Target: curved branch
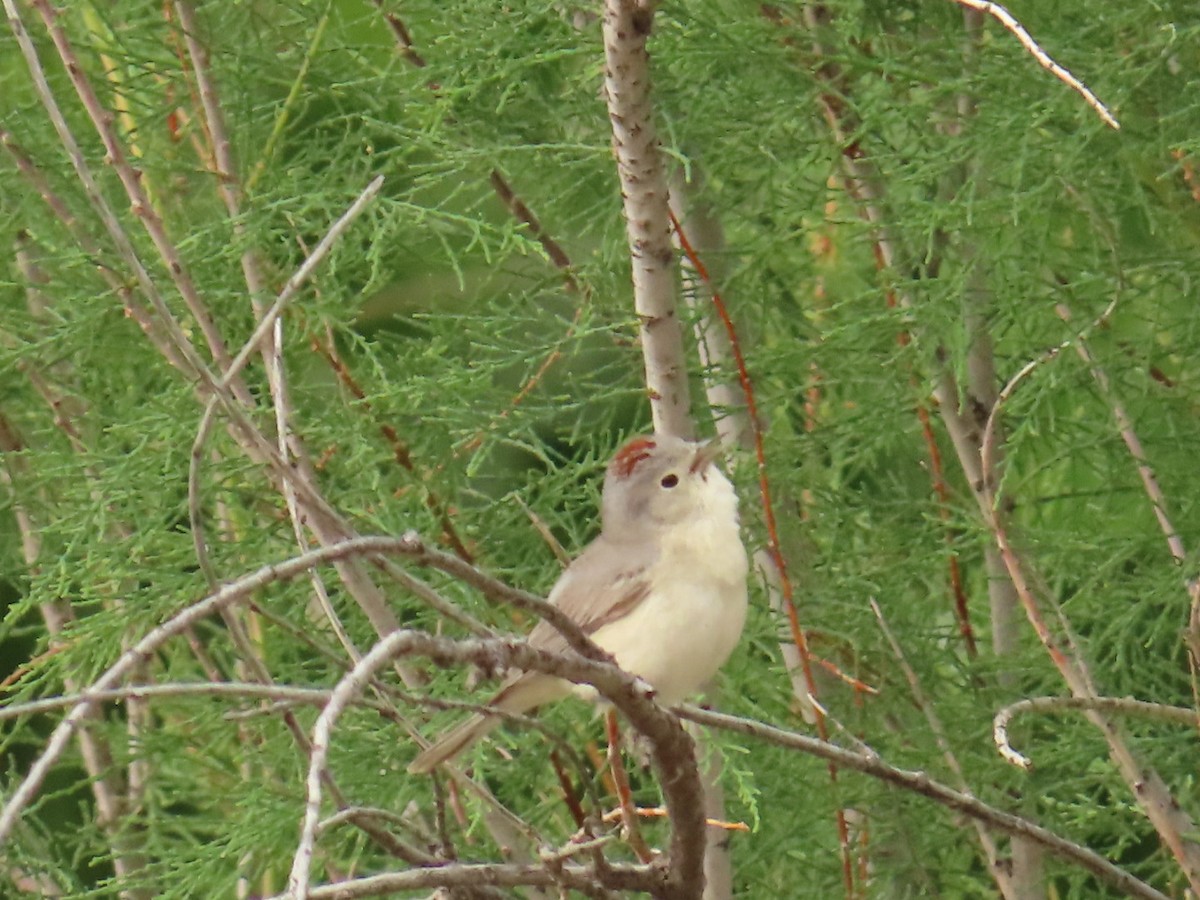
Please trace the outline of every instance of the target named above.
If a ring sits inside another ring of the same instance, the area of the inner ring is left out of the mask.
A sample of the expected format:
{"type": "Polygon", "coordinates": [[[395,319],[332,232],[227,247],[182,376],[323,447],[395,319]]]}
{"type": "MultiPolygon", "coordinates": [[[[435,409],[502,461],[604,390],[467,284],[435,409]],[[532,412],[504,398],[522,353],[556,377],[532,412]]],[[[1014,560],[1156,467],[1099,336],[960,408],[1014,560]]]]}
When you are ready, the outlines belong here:
{"type": "Polygon", "coordinates": [[[1098,710],[1125,715],[1149,718],[1193,726],[1200,726],[1200,712],[1192,708],[1174,706],[1129,698],[1099,697],[1040,697],[1027,699],[1008,705],[997,712],[993,720],[993,737],[1001,756],[1015,766],[1028,770],[1033,768],[1032,761],[1011,746],[1008,736],[1008,726],[1016,715],[1027,712],[1047,713],[1068,710],[1098,710]]]}
{"type": "Polygon", "coordinates": [[[308,876],[320,812],[323,773],[334,726],[343,711],[378,670],[400,656],[418,653],[441,665],[473,662],[493,670],[515,667],[545,673],[592,686],[650,740],[653,758],[672,825],[670,867],[660,874],[659,884],[648,889],[666,898],[695,898],[702,890],[705,825],[703,795],[694,752],[694,743],[675,716],[657,704],[645,683],[609,662],[592,660],[570,651],[559,654],[542,653],[520,639],[454,640],[406,630],[391,633],[377,643],[339,683],[314,727],[304,822],[289,881],[289,895],[302,900],[309,899],[308,876]]]}
{"type": "Polygon", "coordinates": [[[212,592],[144,635],[91,684],[52,733],[39,757],[29,768],[20,784],[0,810],[0,847],[10,836],[22,812],[36,795],[50,770],[61,757],[70,739],[100,702],[95,695],[115,688],[170,639],[182,634],[193,624],[238,602],[244,601],[256,591],[274,582],[289,580],[317,566],[371,554],[403,554],[411,551],[411,545],[393,537],[368,537],[353,539],[319,548],[282,562],[269,564],[212,592]]]}
{"type": "Polygon", "coordinates": [[[511,654],[512,663],[529,669],[561,664],[564,677],[592,683],[623,712],[635,728],[651,737],[661,752],[658,760],[663,789],[675,824],[671,851],[672,867],[661,887],[662,896],[694,897],[702,880],[704,817],[699,779],[692,753],[692,742],[675,718],[646,697],[642,685],[607,661],[606,655],[586,638],[573,622],[544,600],[508,586],[455,557],[426,547],[414,532],[401,537],[361,537],[326,546],[279,563],[269,564],[209,594],[143,636],[89,686],[52,733],[43,750],[0,812],[0,846],[9,838],[22,812],[37,794],[49,772],[65,751],[68,742],[106,694],[169,641],[206,617],[243,601],[268,584],[294,578],[317,566],[363,556],[401,555],[441,570],[483,591],[488,596],[534,611],[560,630],[577,653],[565,661],[530,649],[520,641],[466,641],[458,655],[433,656],[435,661],[453,662],[485,651],[478,648],[501,647],[496,653],[511,654]]]}
{"type": "Polygon", "coordinates": [[[955,790],[931,779],[924,772],[903,770],[890,765],[876,755],[854,752],[815,738],[781,729],[759,722],[684,705],[673,708],[680,718],[750,736],[769,743],[810,754],[928,798],[949,809],[983,822],[1003,832],[1028,838],[1061,858],[1079,865],[1104,882],[1130,896],[1156,900],[1167,900],[1167,896],[1121,869],[1090,849],[1070,841],[1027,819],[995,808],[966,793],[955,790]]]}
{"type": "MultiPolygon", "coordinates": [[[[637,865],[611,866],[600,872],[578,865],[561,866],[552,870],[542,866],[525,864],[451,864],[434,868],[421,868],[348,880],[314,889],[308,894],[309,900],[354,900],[360,898],[390,895],[400,891],[445,887],[478,887],[563,886],[579,890],[591,890],[600,882],[612,882],[620,889],[628,891],[648,891],[655,879],[654,867],[637,865]]],[[[272,896],[266,900],[289,900],[290,892],[272,896]]]]}
{"type": "Polygon", "coordinates": [[[1003,6],[989,0],[953,0],[959,5],[988,14],[995,19],[1014,36],[1026,51],[1045,69],[1081,96],[1087,104],[1095,110],[1104,123],[1115,130],[1120,130],[1120,124],[1107,107],[1091,90],[1070,72],[1050,57],[1033,38],[1021,23],[1003,6]]]}

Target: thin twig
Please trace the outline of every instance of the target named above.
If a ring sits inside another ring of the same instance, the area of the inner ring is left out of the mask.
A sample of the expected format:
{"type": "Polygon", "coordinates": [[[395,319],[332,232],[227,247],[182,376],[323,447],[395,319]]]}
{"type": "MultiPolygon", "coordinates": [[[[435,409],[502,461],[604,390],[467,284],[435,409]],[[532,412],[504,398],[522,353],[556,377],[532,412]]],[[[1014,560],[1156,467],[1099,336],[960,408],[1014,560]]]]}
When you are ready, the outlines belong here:
{"type": "Polygon", "coordinates": [[[1167,900],[1166,895],[1119,868],[1091,849],[1066,839],[1023,817],[997,809],[968,794],[933,781],[924,772],[903,770],[889,765],[877,756],[853,752],[810,736],[788,731],[763,723],[685,705],[674,708],[680,717],[700,724],[733,732],[836,762],[841,767],[853,770],[928,798],[952,811],[978,819],[1000,831],[1029,838],[1061,858],[1081,866],[1101,880],[1127,895],[1155,900],[1167,900]]]}
{"type": "Polygon", "coordinates": [[[952,0],[962,6],[983,12],[991,16],[1003,25],[1035,59],[1041,66],[1078,93],[1097,113],[1106,124],[1115,130],[1120,130],[1120,124],[1105,105],[1097,98],[1095,94],[1067,70],[1052,59],[1032,37],[1020,22],[1000,4],[983,0],[952,0]]]}
{"type": "MultiPolygon", "coordinates": [[[[710,291],[714,308],[725,329],[745,401],[748,423],[753,440],[757,466],[760,502],[764,517],[768,540],[768,553],[780,585],[792,640],[799,652],[808,694],[815,700],[818,696],[807,639],[801,624],[795,601],[794,590],[782,550],[771,491],[764,442],[754,388],[732,319],[703,262],[692,247],[686,233],[673,213],[668,209],[674,232],[690,263],[710,291]]],[[[820,730],[822,719],[818,711],[816,721],[820,730]]]]}
{"type": "Polygon", "coordinates": [[[584,853],[588,853],[606,846],[616,840],[615,835],[602,835],[598,837],[573,841],[556,850],[539,852],[539,858],[544,862],[556,862],[584,853]]]}
{"type": "MultiPolygon", "coordinates": [[[[288,464],[248,415],[256,403],[240,378],[231,382],[232,396],[211,372],[157,292],[155,285],[134,251],[131,242],[99,190],[49,88],[32,42],[24,29],[13,0],[3,0],[12,27],[25,56],[37,91],[65,146],[93,204],[166,329],[174,346],[167,355],[186,372],[206,402],[216,396],[232,422],[234,436],[252,458],[273,468],[280,484],[290,484],[308,506],[308,521],[320,540],[331,544],[354,533],[320,496],[308,473],[288,464]]],[[[203,325],[209,317],[158,218],[139,189],[137,174],[122,154],[113,130],[47,1],[33,0],[47,27],[80,96],[110,154],[135,209],[145,225],[194,316],[203,325]]],[[[337,564],[344,583],[379,633],[387,633],[397,625],[381,593],[351,561],[337,564]]],[[[214,332],[209,345],[218,364],[228,365],[228,354],[214,332]]]]}
{"type": "MultiPolygon", "coordinates": [[[[631,892],[650,892],[660,883],[660,871],[655,867],[636,865],[606,865],[602,870],[576,865],[557,866],[550,870],[545,865],[506,863],[484,864],[452,863],[436,867],[411,869],[407,871],[347,879],[337,883],[313,888],[307,895],[308,900],[357,900],[361,898],[392,895],[424,888],[472,888],[482,885],[504,888],[533,886],[554,887],[559,885],[576,890],[590,890],[598,883],[611,883],[614,888],[631,892]]],[[[271,896],[265,900],[291,900],[295,894],[288,892],[271,896]]]]}
{"type": "MultiPolygon", "coordinates": [[[[668,210],[674,233],[690,265],[710,294],[714,309],[724,328],[729,351],[733,357],[745,404],[745,423],[753,443],[757,466],[760,501],[767,533],[766,560],[756,557],[763,580],[767,583],[772,601],[778,598],[785,612],[791,639],[803,678],[804,690],[795,692],[806,715],[811,717],[822,740],[827,740],[829,735],[825,712],[820,703],[807,637],[802,626],[786,559],[782,551],[767,467],[765,447],[753,384],[733,321],[703,261],[692,246],[686,232],[672,210],[668,210]]],[[[848,828],[845,812],[840,806],[835,816],[848,895],[852,890],[848,828]]],[[[831,762],[828,769],[831,785],[837,782],[837,766],[831,762]]],[[[790,655],[785,648],[784,659],[792,669],[790,655]]]]}
{"type": "Polygon", "coordinates": [[[426,61],[414,47],[414,43],[410,32],[403,20],[398,16],[384,9],[383,0],[371,0],[383,16],[391,31],[402,56],[416,68],[423,68],[427,65],[426,61]]]}
{"type": "Polygon", "coordinates": [[[259,322],[254,332],[228,366],[223,370],[220,384],[223,388],[229,385],[273,326],[276,319],[324,259],[336,242],[380,191],[384,182],[384,175],[378,175],[366,186],[347,209],[331,226],[314,249],[289,278],[272,305],[259,322]]]}
{"type": "MultiPolygon", "coordinates": [[[[38,714],[65,707],[72,707],[80,703],[99,703],[137,699],[150,699],[186,696],[225,696],[237,698],[256,698],[309,705],[321,705],[328,700],[331,690],[323,688],[305,688],[274,684],[267,685],[250,682],[164,682],[155,684],[134,684],[123,687],[97,691],[91,689],[37,700],[18,703],[7,703],[0,707],[0,721],[38,714]]],[[[359,701],[365,704],[379,706],[369,701],[359,701]]]]}
{"type": "Polygon", "coordinates": [[[654,855],[645,841],[638,824],[636,810],[628,777],[621,758],[621,739],[618,721],[615,710],[610,709],[605,712],[606,735],[608,744],[607,758],[626,838],[636,857],[643,863],[653,862],[654,855]]]}
{"type": "MultiPolygon", "coordinates": [[[[1062,633],[1056,636],[1048,626],[1039,594],[1047,596],[1046,591],[1035,591],[1036,573],[1023,555],[1015,549],[1005,513],[997,501],[996,486],[989,477],[983,476],[973,485],[976,498],[1030,624],[1074,697],[1091,699],[1099,695],[1095,683],[1066,618],[1054,602],[1062,633]]],[[[1175,799],[1159,774],[1136,755],[1119,727],[1102,710],[1086,710],[1086,716],[1104,735],[1112,758],[1127,785],[1193,888],[1200,890],[1200,847],[1190,836],[1195,830],[1190,816],[1175,799]]],[[[952,415],[945,417],[953,436],[960,426],[952,415]]],[[[995,431],[992,421],[1001,405],[998,401],[989,418],[989,430],[995,431]]],[[[960,433],[955,443],[970,444],[960,433]]],[[[1031,368],[1028,364],[1018,376],[1023,378],[1031,368]]],[[[1018,383],[1015,378],[1006,389],[1018,383]]]]}
{"type": "Polygon", "coordinates": [[[1041,697],[1025,699],[1009,705],[997,712],[993,720],[993,738],[1000,754],[1006,761],[1022,769],[1029,770],[1033,768],[1033,761],[1012,747],[1008,735],[1008,726],[1014,717],[1025,712],[1044,713],[1056,713],[1066,710],[1101,710],[1127,716],[1133,716],[1200,727],[1200,712],[1192,708],[1174,706],[1131,698],[1093,697],[1041,697]]]}
{"type": "MultiPolygon", "coordinates": [[[[36,92],[52,122],[91,203],[124,262],[132,269],[137,283],[166,332],[160,337],[153,317],[135,301],[131,292],[121,287],[118,291],[132,314],[168,360],[187,376],[206,403],[215,393],[234,424],[233,435],[253,458],[271,467],[281,481],[294,477],[293,471],[248,416],[255,404],[246,386],[239,381],[233,386],[234,397],[223,391],[178,320],[167,307],[154,282],[133,247],[132,242],[98,186],[50,88],[33,43],[25,29],[14,0],[3,0],[11,27],[27,63],[36,92]]],[[[76,75],[80,92],[91,97],[89,111],[111,143],[117,142],[110,125],[85,79],[61,29],[51,22],[50,30],[66,51],[65,65],[76,75]]],[[[393,625],[384,611],[382,598],[371,594],[367,587],[356,582],[353,571],[342,573],[349,589],[379,628],[389,630],[393,625]]],[[[340,524],[339,519],[305,479],[295,479],[295,487],[315,505],[314,525],[340,524]]],[[[137,180],[125,162],[127,180],[137,180]]],[[[48,4],[38,0],[39,11],[48,12],[48,4]]],[[[347,533],[348,528],[326,529],[347,533]]],[[[223,348],[219,357],[226,358],[223,348]]]]}
{"type": "MultiPolygon", "coordinates": [[[[241,208],[243,198],[224,115],[210,68],[207,51],[199,39],[199,29],[192,3],[177,0],[175,7],[195,79],[203,121],[212,149],[211,158],[216,177],[216,187],[225,207],[237,242],[247,246],[240,258],[251,304],[260,325],[250,343],[261,350],[275,418],[275,438],[279,457],[287,462],[295,461],[298,477],[278,480],[300,552],[311,547],[304,524],[308,517],[294,485],[298,478],[313,480],[304,447],[291,429],[291,405],[284,366],[282,322],[277,311],[265,311],[263,296],[268,289],[257,252],[250,244],[246,221],[241,208]]],[[[199,512],[198,473],[195,469],[201,459],[202,440],[194,446],[189,475],[189,509],[194,532],[198,561],[213,586],[217,576],[208,560],[199,512]]],[[[351,659],[357,659],[360,654],[337,615],[321,577],[315,572],[310,574],[316,599],[331,628],[351,659]]],[[[211,426],[211,413],[207,408],[200,424],[211,426]]],[[[328,19],[328,8],[317,29],[318,37],[328,19]]],[[[316,252],[305,255],[310,259],[323,249],[319,245],[316,252]]],[[[348,223],[336,222],[331,231],[348,223]]],[[[283,293],[295,283],[289,279],[283,293]]],[[[224,386],[233,372],[226,372],[224,386]]],[[[284,303],[282,293],[276,305],[284,303]]],[[[293,83],[293,100],[297,84],[293,83]]]]}
{"type": "MultiPolygon", "coordinates": [[[[934,707],[925,693],[917,675],[910,665],[901,645],[890,628],[877,601],[871,597],[869,601],[881,629],[907,681],[914,700],[924,716],[949,768],[957,779],[959,790],[969,794],[969,786],[964,772],[954,752],[944,727],[934,707]]],[[[996,844],[985,823],[978,819],[971,820],[989,865],[989,872],[997,881],[1003,896],[1011,896],[1008,877],[999,863],[999,856],[996,844]]]]}
{"type": "Polygon", "coordinates": [[[381,189],[384,179],[381,174],[371,181],[350,206],[333,224],[318,244],[287,281],[269,310],[262,316],[256,329],[222,374],[201,418],[192,446],[188,478],[189,514],[194,546],[200,564],[212,584],[216,582],[216,574],[209,566],[200,501],[200,467],[205,455],[205,447],[213,426],[218,406],[223,404],[226,389],[236,380],[242,368],[269,333],[286,306],[332,248],[335,243],[381,189]]]}
{"type": "MultiPolygon", "coordinates": [[[[1073,339],[1076,352],[1085,364],[1109,406],[1121,437],[1134,461],[1145,492],[1150,501],[1156,518],[1167,542],[1168,549],[1174,561],[1180,565],[1186,561],[1187,555],[1181,536],[1169,518],[1167,500],[1133,425],[1132,419],[1125,407],[1114,395],[1108,375],[1092,355],[1084,333],[1073,339]]],[[[1057,315],[1065,322],[1071,322],[1071,311],[1065,303],[1058,303],[1055,308],[1057,315]]],[[[1113,308],[1112,303],[1092,326],[1109,318],[1113,308]]]]}
{"type": "Polygon", "coordinates": [[[536,650],[523,641],[506,639],[456,641],[403,629],[382,638],[340,682],[313,730],[313,749],[307,781],[306,812],[289,882],[291,894],[300,900],[308,896],[308,875],[321,799],[321,777],[333,729],[343,709],[373,673],[399,655],[419,653],[439,664],[474,662],[493,669],[515,665],[527,671],[540,671],[578,683],[589,684],[622,712],[634,727],[648,738],[673,827],[669,868],[660,889],[664,897],[693,898],[702,882],[704,818],[692,741],[675,717],[657,705],[641,681],[608,662],[600,662],[569,651],[557,655],[536,650]]]}

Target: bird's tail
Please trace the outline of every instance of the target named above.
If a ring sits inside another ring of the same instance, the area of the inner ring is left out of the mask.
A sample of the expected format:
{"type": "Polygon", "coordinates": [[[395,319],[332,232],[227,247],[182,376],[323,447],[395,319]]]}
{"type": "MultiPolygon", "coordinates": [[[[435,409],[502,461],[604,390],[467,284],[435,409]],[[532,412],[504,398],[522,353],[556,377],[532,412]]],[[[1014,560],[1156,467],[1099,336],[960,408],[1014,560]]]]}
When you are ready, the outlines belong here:
{"type": "Polygon", "coordinates": [[[453,758],[502,723],[503,717],[495,715],[475,714],[441,736],[428,748],[420,753],[407,768],[410,774],[427,774],[439,765],[453,758]]]}
{"type": "MultiPolygon", "coordinates": [[[[443,734],[427,749],[421,752],[407,768],[410,774],[427,774],[439,765],[451,759],[504,722],[504,716],[477,713],[443,734]]],[[[570,693],[571,685],[560,679],[536,673],[527,673],[516,678],[499,691],[489,705],[507,713],[522,713],[570,693]]]]}

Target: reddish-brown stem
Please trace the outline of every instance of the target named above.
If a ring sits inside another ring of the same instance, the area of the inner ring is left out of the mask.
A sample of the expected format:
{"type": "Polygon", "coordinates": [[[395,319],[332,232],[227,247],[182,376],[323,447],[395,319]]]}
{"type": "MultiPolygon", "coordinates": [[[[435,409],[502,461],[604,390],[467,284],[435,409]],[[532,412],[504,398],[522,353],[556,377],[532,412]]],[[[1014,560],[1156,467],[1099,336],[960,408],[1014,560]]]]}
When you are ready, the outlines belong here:
{"type": "Polygon", "coordinates": [[[692,247],[685,232],[674,213],[670,211],[670,219],[681,246],[699,276],[710,291],[714,308],[729,337],[740,385],[745,397],[748,417],[753,438],[757,466],[760,497],[767,533],[769,554],[778,572],[793,641],[800,652],[807,688],[814,698],[818,695],[812,672],[811,658],[794,599],[794,591],[781,548],[766,464],[766,458],[755,393],[742,350],[731,317],[704,264],[692,247]]]}
{"type": "MultiPolygon", "coordinates": [[[[938,515],[944,526],[943,537],[949,551],[948,564],[948,578],[954,602],[954,613],[968,656],[973,659],[978,655],[977,644],[970,618],[968,598],[963,583],[957,555],[953,547],[953,535],[950,528],[951,516],[951,498],[947,484],[940,450],[928,408],[922,400],[915,408],[929,460],[931,484],[936,497],[938,515]]],[[[875,240],[872,246],[877,269],[883,273],[887,268],[886,259],[879,241],[875,240]]],[[[911,334],[903,329],[897,336],[897,342],[902,348],[911,345],[911,334]]],[[[887,290],[886,303],[889,309],[900,306],[894,290],[887,290]]],[[[918,383],[915,373],[910,372],[908,381],[915,387],[918,383]]]]}
{"type": "Polygon", "coordinates": [[[416,68],[423,68],[427,65],[426,61],[414,47],[411,34],[403,20],[396,15],[384,9],[382,0],[372,0],[373,5],[377,8],[392,32],[398,49],[404,59],[416,68]]]}
{"type": "MultiPolygon", "coordinates": [[[[714,308],[728,336],[740,384],[745,397],[747,415],[755,449],[760,497],[767,534],[767,550],[778,576],[792,640],[799,654],[806,690],[815,701],[819,695],[813,672],[812,658],[795,602],[793,586],[788,573],[778,534],[778,529],[772,501],[762,432],[754,389],[732,319],[703,262],[693,248],[673,211],[669,211],[670,220],[682,248],[695,270],[710,292],[714,308]]],[[[847,896],[854,895],[854,876],[848,824],[843,810],[838,809],[837,824],[847,896]]],[[[828,725],[819,703],[813,703],[813,710],[818,734],[822,740],[828,740],[828,725]]],[[[830,761],[828,768],[831,783],[837,783],[837,767],[830,761]]]]}
{"type": "Polygon", "coordinates": [[[950,525],[951,521],[951,499],[945,476],[941,455],[927,405],[917,404],[916,411],[929,459],[931,484],[937,500],[937,511],[943,526],[943,536],[949,552],[948,561],[948,577],[954,601],[954,613],[968,656],[974,659],[978,654],[976,638],[971,622],[967,595],[963,582],[957,553],[953,547],[954,540],[950,525]]]}
{"type": "Polygon", "coordinates": [[[551,749],[550,754],[550,759],[562,792],[563,800],[578,828],[585,827],[586,815],[578,794],[575,789],[570,776],[557,749],[551,749]]]}
{"type": "MultiPolygon", "coordinates": [[[[325,359],[343,387],[353,395],[365,411],[373,415],[373,409],[364,391],[339,355],[330,337],[323,342],[314,336],[311,340],[312,349],[325,359]]],[[[443,541],[464,561],[473,562],[474,556],[459,536],[444,504],[433,490],[425,490],[425,505],[437,518],[443,541]]],[[[391,447],[395,462],[411,474],[419,475],[408,446],[393,426],[385,422],[380,422],[379,430],[391,447]]]]}
{"type": "Polygon", "coordinates": [[[627,839],[631,848],[640,861],[647,864],[653,861],[654,855],[642,836],[638,823],[637,809],[633,799],[628,777],[621,758],[620,741],[620,730],[615,710],[609,709],[605,715],[606,736],[608,742],[607,759],[616,790],[616,794],[627,839]]]}
{"type": "Polygon", "coordinates": [[[831,661],[819,656],[814,656],[814,660],[819,666],[850,687],[858,694],[879,695],[879,690],[867,683],[847,673],[831,661]]]}
{"type": "Polygon", "coordinates": [[[501,172],[494,168],[489,175],[489,181],[497,196],[516,219],[525,224],[556,267],[562,272],[566,287],[573,293],[580,292],[580,286],[572,273],[572,262],[561,246],[544,228],[535,214],[515,192],[511,185],[501,172]]]}

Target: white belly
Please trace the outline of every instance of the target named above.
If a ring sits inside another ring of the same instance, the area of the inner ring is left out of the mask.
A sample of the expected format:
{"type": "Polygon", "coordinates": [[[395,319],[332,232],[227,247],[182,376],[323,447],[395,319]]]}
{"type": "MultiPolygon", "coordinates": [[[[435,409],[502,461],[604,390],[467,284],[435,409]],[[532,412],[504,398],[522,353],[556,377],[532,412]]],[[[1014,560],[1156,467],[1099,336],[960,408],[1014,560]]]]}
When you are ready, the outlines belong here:
{"type": "Polygon", "coordinates": [[[659,702],[669,705],[681,702],[708,683],[728,658],[739,640],[746,614],[745,586],[708,582],[682,582],[664,590],[655,590],[629,615],[598,630],[592,637],[599,647],[613,654],[621,668],[642,678],[654,687],[659,702]]]}

